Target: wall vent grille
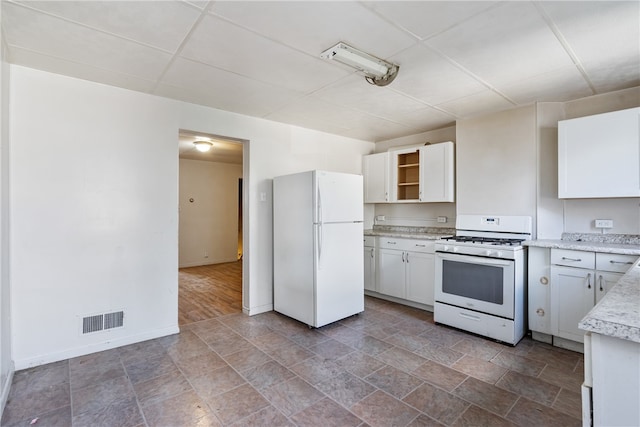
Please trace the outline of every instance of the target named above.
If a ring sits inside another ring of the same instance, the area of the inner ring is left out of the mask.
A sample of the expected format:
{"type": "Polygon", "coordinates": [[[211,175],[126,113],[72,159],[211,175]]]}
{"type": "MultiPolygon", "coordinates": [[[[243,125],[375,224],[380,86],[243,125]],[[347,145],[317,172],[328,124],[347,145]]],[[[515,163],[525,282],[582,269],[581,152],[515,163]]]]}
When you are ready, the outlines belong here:
{"type": "Polygon", "coordinates": [[[82,318],[82,334],[92,333],[109,329],[124,327],[124,311],[113,312],[89,316],[82,318]]]}

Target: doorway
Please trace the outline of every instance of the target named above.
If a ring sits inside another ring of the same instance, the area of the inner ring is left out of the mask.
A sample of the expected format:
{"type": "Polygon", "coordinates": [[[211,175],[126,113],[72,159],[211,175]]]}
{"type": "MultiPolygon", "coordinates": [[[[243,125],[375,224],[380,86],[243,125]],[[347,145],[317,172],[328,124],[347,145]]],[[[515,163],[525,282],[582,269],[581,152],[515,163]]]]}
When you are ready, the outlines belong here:
{"type": "Polygon", "coordinates": [[[242,141],[186,130],[179,130],[179,240],[178,309],[180,326],[234,312],[242,312],[243,260],[242,230],[243,226],[243,177],[244,169],[242,141]],[[203,141],[211,149],[201,152],[194,143],[203,141]]]}

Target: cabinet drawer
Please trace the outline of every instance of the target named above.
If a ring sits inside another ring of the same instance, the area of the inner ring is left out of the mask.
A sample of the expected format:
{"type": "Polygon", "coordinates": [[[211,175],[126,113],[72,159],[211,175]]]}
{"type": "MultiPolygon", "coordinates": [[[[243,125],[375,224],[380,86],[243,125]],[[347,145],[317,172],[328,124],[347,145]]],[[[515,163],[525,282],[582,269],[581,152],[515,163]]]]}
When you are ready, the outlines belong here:
{"type": "Polygon", "coordinates": [[[434,253],[434,241],[399,238],[384,237],[380,237],[378,243],[379,248],[394,249],[406,251],[419,252],[434,253]]]}
{"type": "Polygon", "coordinates": [[[595,269],[595,253],[582,251],[559,249],[551,249],[551,263],[555,265],[559,265],[582,268],[589,269],[595,269]]]}
{"type": "Polygon", "coordinates": [[[364,236],[364,246],[367,247],[374,247],[375,245],[375,241],[376,237],[374,236],[364,236]]]}
{"type": "Polygon", "coordinates": [[[634,255],[627,255],[604,253],[596,253],[596,269],[602,271],[607,271],[614,272],[625,273],[637,259],[638,257],[634,255]]]}

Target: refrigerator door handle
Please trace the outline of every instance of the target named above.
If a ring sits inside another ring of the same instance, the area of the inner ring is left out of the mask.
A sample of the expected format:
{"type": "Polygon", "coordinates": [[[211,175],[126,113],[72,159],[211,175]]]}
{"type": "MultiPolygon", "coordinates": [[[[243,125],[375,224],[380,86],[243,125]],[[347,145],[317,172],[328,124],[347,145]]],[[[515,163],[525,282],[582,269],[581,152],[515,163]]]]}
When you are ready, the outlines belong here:
{"type": "Polygon", "coordinates": [[[322,255],[322,250],[323,230],[322,223],[319,223],[318,226],[318,268],[320,268],[322,255]]]}

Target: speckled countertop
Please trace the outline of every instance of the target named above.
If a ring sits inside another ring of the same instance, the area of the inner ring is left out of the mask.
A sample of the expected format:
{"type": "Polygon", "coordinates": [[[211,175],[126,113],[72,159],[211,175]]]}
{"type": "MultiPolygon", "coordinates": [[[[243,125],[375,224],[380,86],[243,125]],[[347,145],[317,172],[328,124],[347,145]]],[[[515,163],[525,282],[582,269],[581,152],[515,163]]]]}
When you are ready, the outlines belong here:
{"type": "MultiPolygon", "coordinates": [[[[579,328],[583,330],[640,343],[640,257],[620,280],[613,287],[605,296],[579,323],[579,328]]],[[[563,233],[560,240],[536,240],[524,242],[526,246],[577,250],[608,253],[635,255],[640,256],[640,235],[618,234],[572,233],[563,233]]]]}
{"type": "Polygon", "coordinates": [[[455,234],[455,229],[451,228],[427,227],[392,226],[374,225],[373,229],[364,230],[364,236],[379,236],[405,238],[428,240],[437,240],[442,238],[451,236],[455,234]]]}
{"type": "Polygon", "coordinates": [[[640,258],[605,296],[582,320],[579,324],[579,328],[587,331],[640,343],[640,258]]]}
{"type": "Polygon", "coordinates": [[[570,233],[563,233],[561,240],[546,239],[526,241],[522,245],[536,247],[566,249],[608,253],[634,255],[640,256],[640,236],[636,235],[620,234],[570,233]]]}

